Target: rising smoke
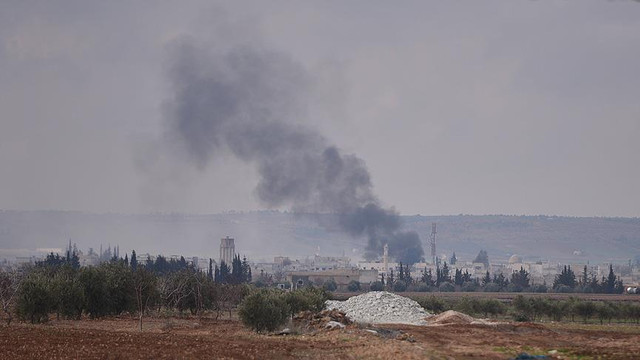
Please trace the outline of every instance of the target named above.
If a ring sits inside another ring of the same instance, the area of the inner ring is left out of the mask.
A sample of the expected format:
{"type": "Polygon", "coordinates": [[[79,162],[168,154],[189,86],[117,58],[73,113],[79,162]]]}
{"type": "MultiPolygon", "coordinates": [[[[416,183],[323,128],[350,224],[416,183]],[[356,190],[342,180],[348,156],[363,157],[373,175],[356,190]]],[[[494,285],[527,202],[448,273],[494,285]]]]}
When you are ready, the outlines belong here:
{"type": "Polygon", "coordinates": [[[193,39],[180,39],[172,47],[169,74],[174,96],[167,102],[166,113],[167,139],[180,144],[190,161],[200,169],[204,169],[213,157],[230,154],[256,166],[260,177],[256,190],[257,197],[268,207],[287,206],[297,212],[331,213],[338,215],[340,229],[355,237],[367,236],[366,258],[380,257],[384,244],[388,242],[390,255],[406,263],[415,263],[424,254],[417,232],[400,232],[400,218],[394,210],[382,208],[372,190],[370,175],[363,160],[353,155],[343,153],[318,133],[295,121],[304,115],[312,78],[304,68],[282,53],[258,46],[239,46],[222,50],[199,46],[193,39]]]}

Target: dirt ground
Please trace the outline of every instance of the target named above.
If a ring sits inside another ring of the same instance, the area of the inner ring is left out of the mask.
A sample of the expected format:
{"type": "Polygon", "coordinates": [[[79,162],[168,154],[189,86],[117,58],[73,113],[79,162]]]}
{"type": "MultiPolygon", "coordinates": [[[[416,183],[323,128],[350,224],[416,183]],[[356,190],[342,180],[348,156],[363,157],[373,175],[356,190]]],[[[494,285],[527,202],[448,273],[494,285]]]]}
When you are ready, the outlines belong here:
{"type": "Polygon", "coordinates": [[[189,359],[212,358],[257,359],[461,359],[509,359],[522,352],[533,354],[547,354],[553,350],[557,351],[550,357],[556,359],[640,359],[640,326],[629,324],[603,325],[509,323],[494,327],[478,325],[415,326],[403,325],[368,326],[350,325],[343,329],[306,332],[290,335],[268,335],[256,334],[244,328],[237,319],[216,320],[207,318],[163,318],[145,319],[143,332],[138,331],[137,320],[127,317],[100,320],[62,321],[53,320],[43,325],[15,323],[10,326],[0,326],[0,359],[189,359]]]}

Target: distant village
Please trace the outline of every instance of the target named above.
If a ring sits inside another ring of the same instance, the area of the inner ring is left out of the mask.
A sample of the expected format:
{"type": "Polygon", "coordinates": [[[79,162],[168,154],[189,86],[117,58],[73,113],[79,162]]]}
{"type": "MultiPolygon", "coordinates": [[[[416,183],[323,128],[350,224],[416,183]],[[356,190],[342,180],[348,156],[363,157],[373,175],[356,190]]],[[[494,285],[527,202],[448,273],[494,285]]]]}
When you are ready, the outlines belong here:
{"type": "MultiPolygon", "coordinates": [[[[480,284],[489,276],[493,279],[510,279],[513,273],[526,272],[530,286],[543,285],[550,288],[558,276],[569,267],[578,279],[586,275],[591,279],[605,279],[612,270],[625,287],[637,287],[640,282],[640,264],[630,262],[626,264],[607,264],[577,263],[565,264],[542,261],[528,262],[524,256],[513,255],[507,260],[494,260],[483,250],[473,259],[458,259],[455,252],[450,255],[443,254],[414,264],[403,264],[389,259],[386,248],[379,261],[353,261],[347,256],[322,256],[318,254],[299,259],[289,257],[285,255],[273,257],[273,261],[253,261],[248,258],[254,282],[267,282],[283,288],[295,288],[308,284],[321,285],[330,282],[334,283],[337,291],[350,291],[349,285],[355,282],[364,287],[378,282],[393,281],[394,277],[408,277],[418,283],[427,275],[434,278],[445,268],[453,282],[454,273],[464,275],[462,279],[480,284]]],[[[118,246],[108,246],[97,250],[90,248],[85,253],[70,241],[66,250],[50,249],[46,254],[42,249],[38,255],[18,256],[8,256],[4,254],[0,261],[0,269],[18,268],[44,260],[47,255],[58,253],[62,256],[74,253],[81,267],[92,266],[115,259],[123,259],[131,255],[121,254],[118,246]]],[[[154,261],[160,256],[169,261],[182,261],[201,271],[206,272],[224,263],[230,265],[237,254],[235,250],[235,239],[228,236],[220,239],[220,251],[218,257],[202,256],[161,255],[148,253],[137,253],[138,263],[145,264],[149,261],[154,261]]],[[[462,291],[476,291],[471,287],[465,289],[463,286],[462,291]]]]}

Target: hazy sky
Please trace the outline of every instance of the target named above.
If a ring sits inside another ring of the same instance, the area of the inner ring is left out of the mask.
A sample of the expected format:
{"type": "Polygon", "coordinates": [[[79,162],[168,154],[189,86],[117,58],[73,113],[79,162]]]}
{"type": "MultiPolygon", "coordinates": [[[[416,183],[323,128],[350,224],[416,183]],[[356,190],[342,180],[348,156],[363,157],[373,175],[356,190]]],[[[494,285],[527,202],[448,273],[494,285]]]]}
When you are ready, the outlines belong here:
{"type": "Polygon", "coordinates": [[[640,4],[633,1],[313,1],[6,1],[0,2],[0,209],[51,209],[114,212],[174,211],[204,213],[265,208],[255,196],[256,169],[231,157],[217,157],[201,170],[182,163],[168,151],[159,151],[166,128],[164,105],[173,95],[167,74],[168,49],[177,39],[187,37],[218,46],[259,44],[283,53],[311,74],[308,102],[296,122],[316,130],[347,154],[355,154],[366,161],[377,194],[385,206],[394,206],[401,214],[548,214],[586,216],[640,216],[640,4]]]}

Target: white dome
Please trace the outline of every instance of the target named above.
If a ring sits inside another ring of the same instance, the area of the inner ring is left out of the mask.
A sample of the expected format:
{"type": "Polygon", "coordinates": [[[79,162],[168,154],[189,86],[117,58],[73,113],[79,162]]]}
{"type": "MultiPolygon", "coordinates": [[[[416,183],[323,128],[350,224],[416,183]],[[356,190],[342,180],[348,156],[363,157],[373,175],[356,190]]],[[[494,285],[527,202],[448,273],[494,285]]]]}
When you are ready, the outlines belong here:
{"type": "Polygon", "coordinates": [[[521,263],[523,262],[523,258],[521,256],[514,254],[509,259],[509,263],[512,264],[521,263]]]}

